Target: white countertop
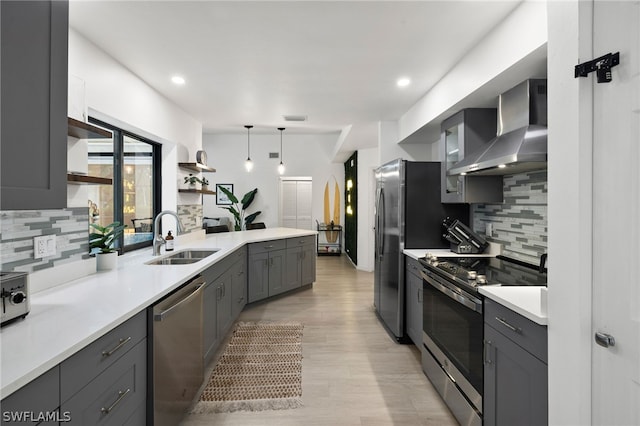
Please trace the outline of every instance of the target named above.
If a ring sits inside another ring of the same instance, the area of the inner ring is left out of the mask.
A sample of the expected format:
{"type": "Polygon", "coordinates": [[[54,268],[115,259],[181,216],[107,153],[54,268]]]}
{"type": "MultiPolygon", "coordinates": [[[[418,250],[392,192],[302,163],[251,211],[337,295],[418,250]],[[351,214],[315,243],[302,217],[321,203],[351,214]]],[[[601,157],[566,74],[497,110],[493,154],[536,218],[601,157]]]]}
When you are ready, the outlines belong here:
{"type": "Polygon", "coordinates": [[[0,383],[0,398],[4,398],[58,364],[76,352],[160,299],[199,273],[237,249],[248,243],[287,238],[315,235],[317,231],[283,228],[274,228],[237,232],[210,234],[200,240],[176,245],[175,251],[191,248],[195,249],[216,248],[218,252],[196,263],[185,265],[144,265],[154,258],[151,247],[119,256],[118,270],[102,271],[31,295],[30,312],[26,318],[3,327],[0,332],[0,383]]]}
{"type": "Polygon", "coordinates": [[[484,296],[489,298],[540,325],[547,325],[547,316],[544,299],[546,296],[546,287],[532,286],[518,286],[498,287],[487,286],[483,287],[479,287],[479,292],[484,296]]]}

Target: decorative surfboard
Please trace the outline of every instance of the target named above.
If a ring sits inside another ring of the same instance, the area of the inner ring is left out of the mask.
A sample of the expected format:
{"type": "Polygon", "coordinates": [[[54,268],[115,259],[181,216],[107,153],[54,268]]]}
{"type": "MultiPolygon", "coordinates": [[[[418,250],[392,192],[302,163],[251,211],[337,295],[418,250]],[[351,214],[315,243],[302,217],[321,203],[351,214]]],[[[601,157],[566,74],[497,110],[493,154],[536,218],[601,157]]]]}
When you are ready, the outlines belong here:
{"type": "MultiPolygon", "coordinates": [[[[324,197],[324,223],[329,227],[333,221],[333,225],[340,225],[340,204],[341,196],[339,186],[334,176],[325,184],[324,197]],[[331,214],[331,210],[330,181],[333,180],[334,193],[333,196],[333,214],[331,214]]],[[[340,233],[336,231],[325,231],[327,242],[332,243],[336,242],[340,233]]]]}

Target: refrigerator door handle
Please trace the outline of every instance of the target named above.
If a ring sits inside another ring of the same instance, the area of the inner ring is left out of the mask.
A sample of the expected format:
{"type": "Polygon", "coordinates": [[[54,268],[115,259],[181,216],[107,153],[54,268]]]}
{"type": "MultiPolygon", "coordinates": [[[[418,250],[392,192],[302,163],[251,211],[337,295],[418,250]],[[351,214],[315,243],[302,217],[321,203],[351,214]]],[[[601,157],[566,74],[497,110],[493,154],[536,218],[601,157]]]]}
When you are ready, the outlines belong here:
{"type": "Polygon", "coordinates": [[[384,253],[384,249],[385,221],[385,204],[384,189],[381,187],[379,197],[379,206],[381,209],[381,228],[379,232],[380,236],[379,243],[380,249],[379,253],[382,257],[384,253]]]}

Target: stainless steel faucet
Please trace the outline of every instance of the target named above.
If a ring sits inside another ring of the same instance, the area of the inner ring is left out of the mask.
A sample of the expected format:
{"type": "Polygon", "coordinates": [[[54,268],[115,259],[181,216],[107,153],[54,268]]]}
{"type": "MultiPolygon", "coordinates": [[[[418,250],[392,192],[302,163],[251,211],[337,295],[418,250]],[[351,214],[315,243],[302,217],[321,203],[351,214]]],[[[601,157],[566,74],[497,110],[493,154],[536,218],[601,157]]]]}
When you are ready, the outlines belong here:
{"type": "Polygon", "coordinates": [[[168,210],[164,210],[159,213],[154,219],[153,230],[156,235],[153,240],[153,255],[156,256],[160,254],[160,249],[161,245],[166,243],[165,239],[162,236],[158,231],[161,217],[168,214],[172,216],[176,219],[177,225],[177,236],[182,230],[181,223],[179,218],[176,212],[168,210]]]}

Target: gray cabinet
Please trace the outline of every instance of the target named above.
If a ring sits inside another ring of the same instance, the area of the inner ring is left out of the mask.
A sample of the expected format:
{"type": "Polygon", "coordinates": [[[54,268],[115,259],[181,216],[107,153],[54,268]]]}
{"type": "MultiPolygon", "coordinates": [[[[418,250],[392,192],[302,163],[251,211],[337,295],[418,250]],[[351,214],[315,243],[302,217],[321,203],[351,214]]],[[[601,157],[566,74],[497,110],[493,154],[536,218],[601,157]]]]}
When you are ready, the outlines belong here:
{"type": "Polygon", "coordinates": [[[146,373],[147,341],[143,339],[125,353],[112,365],[92,380],[69,400],[61,404],[61,413],[70,412],[70,421],[64,424],[83,426],[88,425],[117,425],[130,424],[140,426],[144,426],[145,422],[144,409],[146,405],[146,373]]]}
{"type": "Polygon", "coordinates": [[[242,247],[202,272],[206,282],[203,294],[203,334],[204,360],[206,366],[214,355],[221,341],[243,308],[246,303],[247,282],[246,277],[246,248],[242,247]]]}
{"type": "Polygon", "coordinates": [[[145,419],[140,410],[145,407],[146,397],[147,342],[146,313],[143,311],[89,345],[60,364],[60,386],[61,414],[70,413],[69,425],[124,425],[130,418],[137,418],[141,420],[131,424],[144,425],[145,419]]]}
{"type": "Polygon", "coordinates": [[[253,243],[249,245],[248,266],[249,270],[248,285],[248,302],[251,303],[272,296],[279,294],[285,291],[284,281],[284,275],[286,260],[286,240],[275,240],[257,243],[253,243]]]}
{"type": "Polygon", "coordinates": [[[26,385],[6,398],[2,400],[1,404],[3,416],[2,420],[2,424],[7,426],[20,425],[33,425],[37,424],[46,425],[57,425],[60,414],[58,408],[60,404],[59,379],[59,366],[56,366],[36,379],[26,385]],[[42,413],[53,418],[49,421],[45,421],[40,423],[38,418],[32,419],[38,421],[30,421],[31,418],[26,417],[25,413],[34,413],[35,415],[42,413]]]}
{"type": "Polygon", "coordinates": [[[286,253],[286,265],[284,291],[292,290],[315,281],[315,259],[316,255],[315,250],[316,239],[313,235],[308,237],[286,239],[287,246],[286,253]]]}
{"type": "Polygon", "coordinates": [[[3,41],[1,52],[0,86],[2,90],[0,110],[0,138],[2,142],[0,149],[0,181],[2,186],[0,192],[0,205],[2,210],[60,209],[66,207],[67,144],[68,18],[68,1],[0,1],[0,36],[3,41]]]}
{"type": "Polygon", "coordinates": [[[420,267],[418,261],[405,255],[405,297],[406,333],[418,348],[422,350],[423,302],[423,293],[422,278],[419,273],[420,267]]]}
{"type": "Polygon", "coordinates": [[[489,299],[485,299],[485,317],[484,338],[485,342],[484,377],[484,425],[489,426],[528,425],[535,426],[548,424],[547,330],[545,326],[539,325],[489,299]]]}
{"type": "Polygon", "coordinates": [[[242,259],[236,261],[231,271],[231,315],[233,319],[237,318],[240,313],[243,309],[247,302],[247,272],[246,251],[243,247],[242,252],[243,255],[242,259]]]}
{"type": "Polygon", "coordinates": [[[232,314],[232,274],[231,270],[227,270],[224,274],[214,281],[213,285],[216,292],[216,318],[217,336],[224,336],[230,327],[233,321],[232,314]]]}
{"type": "Polygon", "coordinates": [[[462,160],[466,154],[479,150],[496,136],[496,110],[487,108],[470,108],[461,111],[441,122],[441,201],[445,203],[503,203],[503,181],[501,176],[449,176],[448,171],[454,164],[462,160]]]}

